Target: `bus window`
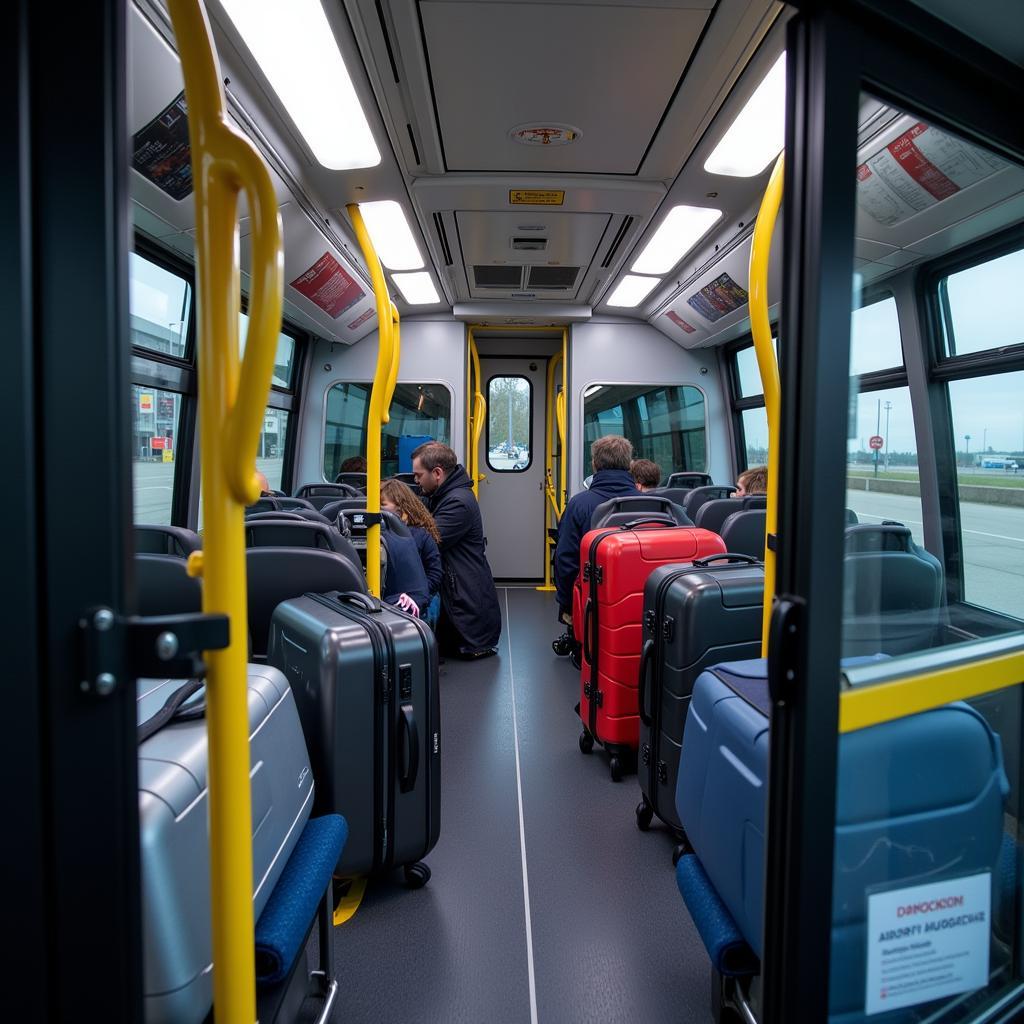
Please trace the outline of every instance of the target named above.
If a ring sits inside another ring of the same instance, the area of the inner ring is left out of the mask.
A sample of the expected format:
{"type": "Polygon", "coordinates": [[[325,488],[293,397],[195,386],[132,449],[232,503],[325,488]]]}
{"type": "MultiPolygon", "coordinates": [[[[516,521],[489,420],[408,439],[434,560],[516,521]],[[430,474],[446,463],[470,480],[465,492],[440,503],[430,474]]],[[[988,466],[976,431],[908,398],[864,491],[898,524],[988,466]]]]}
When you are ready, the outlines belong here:
{"type": "Polygon", "coordinates": [[[133,499],[134,521],[141,524],[170,525],[171,519],[175,462],[182,396],[173,392],[136,384],[131,387],[131,415],[133,474],[133,499]]]}
{"type": "Polygon", "coordinates": [[[132,251],[130,255],[130,329],[132,345],[181,359],[185,357],[192,289],[186,280],[132,251]]]}
{"type": "MultiPolygon", "coordinates": [[[[287,389],[292,387],[292,378],[295,348],[295,339],[284,333],[279,335],[271,386],[287,389]]],[[[239,323],[240,353],[244,355],[247,337],[249,319],[247,313],[239,312],[239,323]]]]}
{"type": "Polygon", "coordinates": [[[532,461],[532,391],[530,381],[523,376],[495,376],[489,380],[487,402],[488,412],[486,445],[488,467],[496,472],[522,472],[528,469],[532,461]]]}
{"type": "Polygon", "coordinates": [[[258,470],[264,473],[272,490],[281,490],[284,466],[284,458],[290,415],[288,411],[270,407],[265,409],[263,429],[261,433],[257,450],[256,466],[258,470]]]}
{"type": "Polygon", "coordinates": [[[741,423],[743,434],[743,450],[746,457],[742,468],[768,464],[768,439],[767,414],[764,405],[760,406],[743,410],[740,414],[741,423]]]}
{"type": "Polygon", "coordinates": [[[1024,278],[1024,248],[951,274],[941,282],[939,294],[942,301],[945,354],[950,357],[1024,344],[1024,293],[1021,289],[1021,282],[1024,278]]]}
{"type": "Polygon", "coordinates": [[[854,310],[851,325],[851,374],[857,376],[892,368],[902,367],[904,362],[896,302],[894,297],[890,295],[854,310]]]}

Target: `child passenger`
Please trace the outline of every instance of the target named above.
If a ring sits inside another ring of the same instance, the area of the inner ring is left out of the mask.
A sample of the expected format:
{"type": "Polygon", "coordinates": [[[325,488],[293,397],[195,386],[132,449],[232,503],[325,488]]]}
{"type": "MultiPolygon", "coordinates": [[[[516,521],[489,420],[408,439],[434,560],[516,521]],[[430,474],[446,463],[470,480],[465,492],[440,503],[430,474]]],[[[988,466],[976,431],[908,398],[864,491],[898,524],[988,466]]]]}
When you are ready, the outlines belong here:
{"type": "Polygon", "coordinates": [[[426,609],[421,610],[422,615],[433,628],[436,624],[440,608],[440,588],[442,573],[442,564],[438,544],[441,537],[430,513],[408,485],[392,477],[381,482],[381,508],[399,516],[408,527],[417,547],[429,588],[429,601],[426,609]]]}

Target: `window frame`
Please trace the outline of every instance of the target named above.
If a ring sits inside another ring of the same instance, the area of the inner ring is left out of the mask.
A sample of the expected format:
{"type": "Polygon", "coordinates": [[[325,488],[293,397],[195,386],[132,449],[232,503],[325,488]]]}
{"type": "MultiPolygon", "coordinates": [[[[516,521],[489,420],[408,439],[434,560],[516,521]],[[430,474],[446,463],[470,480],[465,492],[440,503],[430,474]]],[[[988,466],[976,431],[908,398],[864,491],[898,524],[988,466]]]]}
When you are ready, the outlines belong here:
{"type": "Polygon", "coordinates": [[[526,473],[532,468],[534,461],[534,447],[533,443],[534,427],[534,391],[533,382],[523,373],[494,373],[486,380],[486,389],[487,411],[485,429],[485,461],[489,470],[495,473],[511,475],[526,473]],[[490,460],[491,390],[491,385],[494,380],[509,378],[521,379],[527,382],[529,399],[528,408],[528,414],[529,436],[528,441],[529,459],[527,465],[520,469],[500,469],[494,466],[490,460]]]}
{"type": "MultiPolygon", "coordinates": [[[[753,333],[749,332],[723,346],[722,350],[729,390],[729,403],[731,407],[734,467],[737,475],[748,468],[746,452],[747,448],[742,413],[752,409],[765,408],[764,392],[742,398],[738,359],[739,352],[753,347],[753,333]]],[[[770,323],[772,336],[782,339],[779,330],[779,319],[770,323]]]]}

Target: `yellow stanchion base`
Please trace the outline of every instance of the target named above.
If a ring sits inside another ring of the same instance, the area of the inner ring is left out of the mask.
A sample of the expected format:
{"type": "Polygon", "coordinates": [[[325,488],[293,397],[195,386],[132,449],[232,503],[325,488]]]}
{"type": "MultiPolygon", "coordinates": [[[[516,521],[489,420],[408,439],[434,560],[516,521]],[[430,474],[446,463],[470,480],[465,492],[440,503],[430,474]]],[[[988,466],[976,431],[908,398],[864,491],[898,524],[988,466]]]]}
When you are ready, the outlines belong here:
{"type": "Polygon", "coordinates": [[[348,887],[335,907],[333,917],[334,926],[340,926],[348,922],[356,913],[364,896],[367,884],[367,878],[361,877],[346,881],[348,887]]]}
{"type": "Polygon", "coordinates": [[[535,587],[535,590],[539,592],[554,592],[558,589],[553,585],[548,584],[535,587]]]}

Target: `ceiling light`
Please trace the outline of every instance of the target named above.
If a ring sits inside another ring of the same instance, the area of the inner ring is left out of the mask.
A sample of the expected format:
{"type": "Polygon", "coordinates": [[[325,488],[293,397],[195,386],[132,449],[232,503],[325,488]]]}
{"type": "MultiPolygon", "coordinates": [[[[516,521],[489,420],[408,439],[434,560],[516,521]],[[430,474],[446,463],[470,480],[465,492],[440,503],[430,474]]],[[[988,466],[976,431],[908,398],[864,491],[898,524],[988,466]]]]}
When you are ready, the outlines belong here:
{"type": "Polygon", "coordinates": [[[392,279],[407,303],[412,305],[421,304],[435,304],[441,301],[429,272],[424,271],[416,273],[392,274],[392,279]]]}
{"type": "Polygon", "coordinates": [[[671,210],[632,266],[632,270],[638,273],[660,274],[671,270],[681,259],[722,216],[721,210],[678,205],[671,210]]]}
{"type": "Polygon", "coordinates": [[[319,163],[332,170],[372,167],[380,164],[380,154],[320,0],[292,0],[287,4],[272,0],[221,0],[223,7],[319,163]]]}
{"type": "Polygon", "coordinates": [[[389,270],[415,270],[424,266],[424,261],[400,204],[393,199],[359,204],[359,208],[379,259],[389,270]]]}
{"type": "Polygon", "coordinates": [[[607,306],[632,307],[636,306],[661,282],[659,278],[643,277],[627,275],[620,282],[607,301],[607,306]]]}
{"type": "Polygon", "coordinates": [[[785,52],[783,52],[737,116],[704,165],[704,170],[713,174],[743,177],[754,176],[762,172],[784,147],[786,92],[785,52]]]}

